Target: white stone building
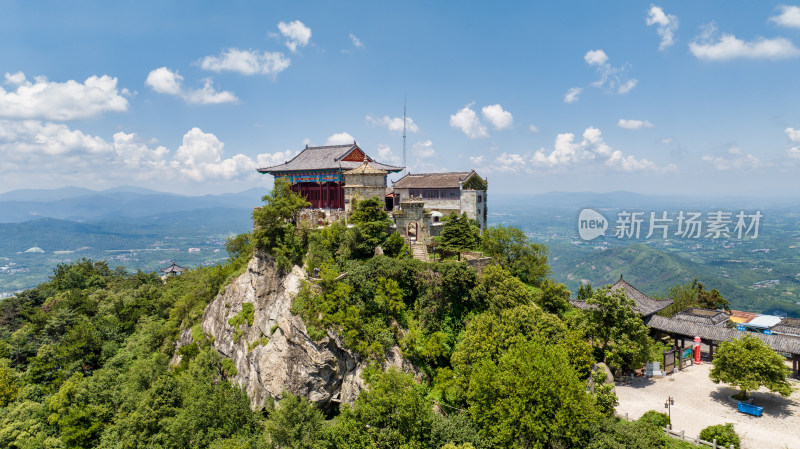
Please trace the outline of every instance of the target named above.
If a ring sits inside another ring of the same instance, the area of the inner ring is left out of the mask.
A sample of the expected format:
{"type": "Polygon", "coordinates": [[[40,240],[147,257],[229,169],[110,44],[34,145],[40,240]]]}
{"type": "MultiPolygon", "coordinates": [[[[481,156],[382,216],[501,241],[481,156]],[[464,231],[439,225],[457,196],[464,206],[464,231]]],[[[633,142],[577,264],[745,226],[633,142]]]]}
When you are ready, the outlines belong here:
{"type": "MultiPolygon", "coordinates": [[[[468,217],[477,221],[481,229],[485,229],[487,221],[487,182],[473,170],[469,172],[460,172],[409,174],[393,183],[394,205],[399,206],[403,199],[411,197],[422,199],[425,209],[434,212],[439,212],[445,216],[453,212],[458,214],[465,213],[468,217]]],[[[434,222],[436,221],[438,214],[434,214],[434,222]]]]}

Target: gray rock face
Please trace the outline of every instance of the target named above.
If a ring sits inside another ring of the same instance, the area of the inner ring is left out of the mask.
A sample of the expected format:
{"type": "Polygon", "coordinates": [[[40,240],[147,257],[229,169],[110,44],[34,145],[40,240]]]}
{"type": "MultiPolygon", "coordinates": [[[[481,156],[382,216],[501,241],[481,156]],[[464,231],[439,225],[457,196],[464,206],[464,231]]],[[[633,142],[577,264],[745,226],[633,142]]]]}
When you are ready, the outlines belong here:
{"type": "MultiPolygon", "coordinates": [[[[332,411],[339,402],[352,403],[365,385],[361,375],[365,365],[358,356],[346,349],[338,337],[330,331],[325,339],[315,342],[309,337],[303,319],[290,313],[292,302],[306,274],[300,267],[295,266],[290,273],[281,275],[270,256],[252,257],[245,272],[232,282],[205,310],[201,326],[206,335],[212,338],[214,348],[224,356],[232,359],[238,372],[232,379],[244,387],[248,394],[253,408],[261,408],[270,400],[277,401],[284,390],[307,398],[326,411],[332,411]],[[252,303],[254,310],[252,324],[245,323],[238,326],[239,337],[229,320],[239,314],[245,303],[252,303]]],[[[403,359],[399,348],[394,348],[387,356],[386,365],[413,372],[413,366],[403,359]]]]}

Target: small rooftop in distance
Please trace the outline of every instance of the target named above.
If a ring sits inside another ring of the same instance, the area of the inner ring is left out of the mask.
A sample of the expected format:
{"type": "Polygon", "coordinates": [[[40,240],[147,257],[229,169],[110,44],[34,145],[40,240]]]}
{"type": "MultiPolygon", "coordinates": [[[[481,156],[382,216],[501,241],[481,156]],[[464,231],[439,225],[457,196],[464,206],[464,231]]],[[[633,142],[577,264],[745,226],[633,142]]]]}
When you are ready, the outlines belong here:
{"type": "Polygon", "coordinates": [[[170,266],[167,267],[160,270],[160,271],[165,273],[166,274],[178,274],[186,270],[188,268],[178,266],[177,264],[173,262],[170,266]]]}
{"type": "Polygon", "coordinates": [[[781,322],[782,318],[777,316],[765,315],[761,315],[743,324],[746,326],[765,329],[769,329],[781,322]]]}
{"type": "Polygon", "coordinates": [[[729,315],[723,311],[711,309],[689,308],[674,315],[672,319],[678,319],[686,321],[714,326],[722,324],[728,321],[729,315]]]}
{"type": "Polygon", "coordinates": [[[800,319],[794,318],[784,318],[778,325],[774,326],[771,330],[775,333],[786,334],[791,335],[800,336],[800,319]]]}

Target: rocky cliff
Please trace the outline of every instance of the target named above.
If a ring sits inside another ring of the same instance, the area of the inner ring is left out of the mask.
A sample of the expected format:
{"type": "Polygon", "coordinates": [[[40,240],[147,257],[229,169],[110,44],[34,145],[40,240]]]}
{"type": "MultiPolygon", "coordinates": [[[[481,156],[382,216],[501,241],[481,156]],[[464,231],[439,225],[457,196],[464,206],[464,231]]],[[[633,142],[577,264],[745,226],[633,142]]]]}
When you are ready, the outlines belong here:
{"type": "MultiPolygon", "coordinates": [[[[283,391],[306,397],[324,410],[333,411],[339,402],[352,403],[365,385],[361,375],[366,365],[359,356],[346,349],[339,338],[331,331],[322,341],[312,341],[302,319],[290,313],[292,302],[306,274],[300,267],[294,267],[290,273],[280,273],[270,256],[261,255],[252,258],[245,272],[228,285],[205,310],[202,320],[202,330],[212,341],[215,349],[234,362],[237,372],[232,378],[246,389],[253,408],[260,408],[270,400],[279,400],[283,391]]],[[[384,365],[397,367],[405,371],[414,371],[413,366],[403,359],[397,347],[388,353],[384,365]]],[[[191,339],[191,331],[182,335],[182,340],[191,339]]]]}

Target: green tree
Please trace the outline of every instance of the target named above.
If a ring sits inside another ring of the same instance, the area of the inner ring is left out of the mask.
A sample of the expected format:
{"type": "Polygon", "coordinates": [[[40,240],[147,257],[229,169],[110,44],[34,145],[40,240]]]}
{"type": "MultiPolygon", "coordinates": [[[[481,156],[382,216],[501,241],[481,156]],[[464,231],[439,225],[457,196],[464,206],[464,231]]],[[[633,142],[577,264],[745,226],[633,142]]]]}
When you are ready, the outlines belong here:
{"type": "Polygon", "coordinates": [[[509,226],[492,226],[484,231],[481,243],[482,250],[489,256],[494,258],[505,268],[525,283],[538,286],[550,271],[547,261],[547,248],[543,245],[530,242],[530,240],[521,229],[509,226]]]}
{"type": "Polygon", "coordinates": [[[252,240],[255,247],[264,249],[274,257],[279,267],[285,269],[301,262],[304,251],[302,241],[296,233],[296,214],[301,208],[308,207],[309,203],[300,195],[292,191],[290,181],[276,177],[274,186],[271,192],[261,199],[266,203],[261,207],[253,211],[253,216],[255,227],[252,240]]]}
{"type": "Polygon", "coordinates": [[[648,361],[652,341],[649,335],[649,330],[640,317],[633,309],[635,303],[627,297],[623,289],[611,290],[607,287],[596,290],[587,303],[593,306],[586,311],[586,333],[598,353],[598,359],[602,359],[613,371],[622,368],[638,369],[648,361]]]}
{"type": "Polygon", "coordinates": [[[19,384],[15,370],[10,367],[9,359],[0,359],[0,408],[4,407],[15,399],[19,390],[19,384]]]}
{"type": "Polygon", "coordinates": [[[741,439],[735,431],[732,423],[727,423],[723,425],[714,425],[704,428],[700,433],[699,438],[703,440],[711,442],[711,441],[716,440],[717,445],[720,447],[729,448],[732,444],[735,449],[740,449],[741,439]]]}
{"type": "Polygon", "coordinates": [[[587,283],[588,284],[582,284],[579,288],[577,292],[576,299],[581,301],[585,301],[589,299],[593,294],[593,290],[591,284],[587,283]]]}
{"type": "Polygon", "coordinates": [[[378,197],[373,197],[358,202],[349,219],[350,223],[354,224],[360,233],[357,245],[357,256],[364,258],[372,256],[375,247],[382,245],[388,235],[387,231],[391,223],[391,219],[384,209],[386,204],[378,197]]]}
{"type": "Polygon", "coordinates": [[[460,260],[462,251],[474,249],[478,247],[480,240],[479,230],[472,223],[465,213],[459,216],[454,212],[447,217],[439,237],[440,247],[445,250],[458,253],[458,259],[460,260]]]}
{"type": "Polygon", "coordinates": [[[582,447],[587,440],[594,423],[598,418],[591,395],[586,393],[585,386],[570,365],[567,354],[562,347],[537,339],[512,345],[496,362],[486,358],[476,366],[471,376],[467,393],[468,410],[486,438],[490,440],[493,447],[582,447]],[[554,370],[558,370],[558,375],[553,375],[554,370]]]}
{"type": "Polygon", "coordinates": [[[710,309],[722,309],[730,312],[729,302],[723,298],[720,292],[716,289],[709,291],[705,290],[705,285],[695,278],[691,283],[675,286],[670,289],[669,296],[673,301],[671,305],[659,312],[659,315],[670,317],[688,308],[695,307],[710,309]]]}
{"type": "Polygon", "coordinates": [[[231,237],[227,238],[225,242],[225,247],[231,261],[244,257],[248,259],[252,256],[253,246],[251,241],[252,237],[251,233],[244,233],[231,237]]]}
{"type": "Polygon", "coordinates": [[[480,283],[476,287],[471,294],[476,302],[480,304],[484,304],[487,309],[497,313],[505,309],[513,308],[520,305],[532,304],[533,300],[533,295],[528,287],[511,273],[499,266],[488,266],[484,268],[483,273],[480,278],[480,283]]]}
{"type": "Polygon", "coordinates": [[[274,449],[315,449],[321,447],[322,429],[324,418],[322,412],[318,409],[305,398],[300,397],[284,392],[277,409],[271,412],[265,426],[269,444],[274,449]]]}
{"type": "Polygon", "coordinates": [[[571,294],[564,284],[553,282],[546,279],[541,286],[541,294],[534,301],[545,311],[561,316],[569,309],[569,299],[571,294]]]}
{"type": "Polygon", "coordinates": [[[411,375],[400,372],[393,368],[388,371],[373,373],[368,379],[369,388],[361,392],[352,407],[344,406],[338,421],[327,435],[330,447],[368,448],[424,448],[430,438],[434,419],[432,402],[426,398],[424,386],[416,383],[411,375]]]}
{"type": "Polygon", "coordinates": [[[741,397],[746,399],[748,391],[754,391],[763,386],[785,397],[789,396],[794,390],[787,379],[789,372],[783,356],[775,352],[760,339],[751,335],[745,335],[741,338],[721,343],[714,356],[713,365],[708,377],[715,383],[726,383],[741,390],[741,397]]]}
{"type": "Polygon", "coordinates": [[[553,315],[545,313],[532,303],[494,313],[487,311],[470,320],[451,358],[452,371],[448,369],[438,373],[435,388],[442,399],[450,402],[464,404],[464,395],[468,388],[475,367],[485,360],[495,362],[514,345],[526,341],[536,340],[561,347],[568,356],[570,369],[582,378],[588,376],[589,368],[594,361],[591,356],[591,349],[587,342],[573,331],[568,329],[563,322],[553,315]]]}

